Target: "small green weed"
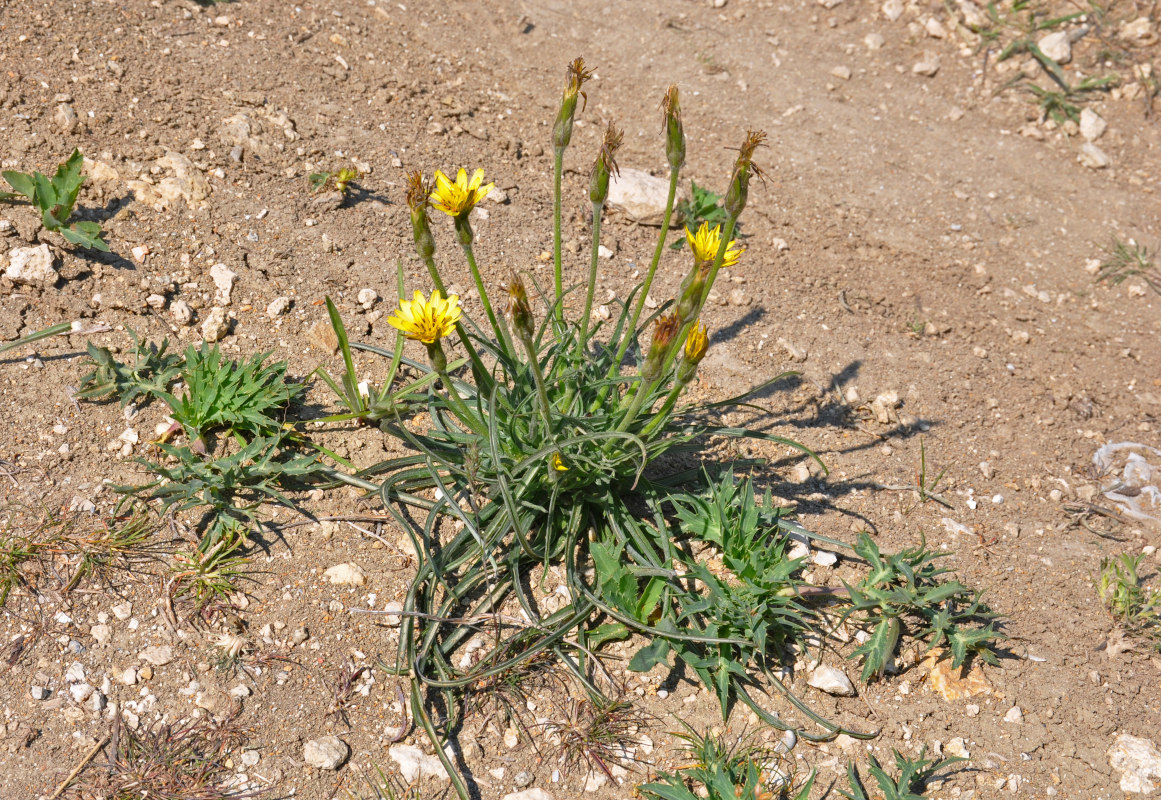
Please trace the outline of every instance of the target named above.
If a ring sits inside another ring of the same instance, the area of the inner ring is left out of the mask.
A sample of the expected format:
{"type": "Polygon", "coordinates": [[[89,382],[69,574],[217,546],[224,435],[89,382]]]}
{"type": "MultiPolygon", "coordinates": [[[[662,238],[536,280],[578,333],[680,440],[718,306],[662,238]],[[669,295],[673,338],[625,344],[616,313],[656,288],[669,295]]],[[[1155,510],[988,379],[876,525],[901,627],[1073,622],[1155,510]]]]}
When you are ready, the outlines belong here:
{"type": "Polygon", "coordinates": [[[749,736],[729,737],[725,734],[698,734],[683,721],[686,730],[672,734],[684,742],[682,746],[690,763],[672,772],[660,772],[655,781],[639,786],[637,791],[644,797],[665,800],[775,800],[793,796],[794,800],[808,800],[816,776],[813,771],[799,786],[795,787],[795,764],[789,755],[793,738],[773,746],[757,743],[749,736]]]}
{"type": "Polygon", "coordinates": [[[308,177],[311,191],[317,193],[325,190],[336,191],[345,198],[349,190],[350,184],[362,177],[357,169],[344,167],[335,172],[321,172],[311,173],[308,177]]]}
{"type": "MultiPolygon", "coordinates": [[[[912,760],[893,750],[896,768],[900,773],[894,778],[888,775],[876,758],[872,755],[868,756],[868,771],[874,779],[883,800],[924,800],[926,784],[937,772],[966,759],[955,757],[939,759],[925,759],[925,747],[920,753],[918,759],[912,760]]],[[[873,795],[868,793],[855,765],[851,763],[848,768],[848,780],[850,791],[838,790],[842,795],[850,800],[869,800],[880,795],[873,795]]]]}
{"type": "Polygon", "coordinates": [[[118,397],[120,406],[124,407],[140,397],[167,397],[170,386],[180,377],[183,360],[181,355],[167,353],[168,339],[162,341],[160,346],[142,342],[134,330],[127,330],[133,342],[133,362],[131,366],[117,360],[109,348],[99,347],[91,342],[87,342],[87,353],[94,369],[81,378],[78,391],[75,396],[80,399],[98,400],[113,396],[118,397]]]}
{"type": "Polygon", "coordinates": [[[373,775],[361,770],[360,775],[365,785],[354,788],[346,788],[345,791],[349,800],[424,800],[428,798],[446,796],[447,791],[432,796],[429,789],[421,793],[418,783],[407,784],[397,775],[384,773],[380,767],[375,765],[373,775]]]}
{"type": "MultiPolygon", "coordinates": [[[[100,238],[101,228],[98,222],[84,221],[68,224],[76,204],[77,197],[84,182],[82,173],[83,157],[75,148],[70,157],[58,167],[52,179],[37,170],[30,174],[9,170],[2,173],[3,177],[12,188],[40,211],[43,226],[50,231],[58,232],[69,242],[87,248],[108,252],[110,247],[100,238]]],[[[0,200],[12,200],[17,196],[9,193],[0,193],[0,200]]]]}
{"type": "Polygon", "coordinates": [[[206,435],[220,429],[244,442],[243,434],[250,437],[270,437],[282,428],[287,406],[301,395],[303,387],[286,379],[287,364],[284,360],[265,365],[269,353],[256,354],[244,362],[223,359],[218,346],[208,347],[204,343],[200,349],[187,348],[181,374],[186,390],[179,398],[167,393],[162,396],[170,407],[173,419],[181,425],[195,450],[206,446],[206,435]]]}
{"type": "Polygon", "coordinates": [[[940,483],[946,474],[948,467],[943,468],[933,479],[928,479],[927,465],[924,441],[921,439],[920,463],[917,474],[916,487],[921,504],[933,500],[949,509],[952,507],[950,503],[940,496],[937,492],[940,483]]]}
{"type": "Polygon", "coordinates": [[[95,579],[106,584],[111,583],[114,573],[133,570],[142,562],[154,559],[158,554],[158,547],[151,541],[156,526],[145,508],[133,507],[126,513],[104,521],[94,529],[82,528],[79,535],[67,536],[63,540],[66,552],[71,551],[75,554],[76,565],[72,576],[65,587],[65,592],[75,588],[84,579],[95,579]]]}
{"type": "Polygon", "coordinates": [[[1156,647],[1161,651],[1161,590],[1146,588],[1139,575],[1139,569],[1145,557],[1142,553],[1138,555],[1121,554],[1118,558],[1102,558],[1098,580],[1098,594],[1115,619],[1129,631],[1153,640],[1156,647]]]}
{"type": "Polygon", "coordinates": [[[1141,277],[1154,292],[1161,294],[1161,272],[1156,265],[1153,256],[1145,245],[1130,240],[1126,242],[1115,238],[1107,250],[1096,277],[1096,283],[1105,282],[1116,286],[1132,277],[1141,277]]]}
{"type": "Polygon", "coordinates": [[[35,532],[26,532],[11,519],[12,509],[7,509],[8,513],[0,528],[0,608],[5,605],[12,590],[18,586],[27,583],[28,579],[25,572],[25,565],[36,558],[49,546],[49,541],[37,536],[35,532]]]}
{"type": "MultiPolygon", "coordinates": [[[[690,197],[679,202],[677,206],[678,211],[688,229],[695,231],[705,222],[711,227],[725,223],[729,215],[722,204],[723,196],[692,181],[690,187],[690,197]]],[[[681,235],[669,246],[673,249],[679,249],[685,245],[685,236],[681,235]]],[[[736,228],[736,233],[740,236],[740,231],[736,228]]]]}
{"type": "Polygon", "coordinates": [[[885,557],[866,532],[859,535],[853,551],[866,561],[871,571],[856,586],[847,585],[851,606],[844,614],[871,628],[871,637],[851,654],[851,658],[863,657],[862,681],[870,681],[880,676],[889,664],[903,632],[905,620],[913,621],[913,638],[926,641],[929,649],[945,644],[950,648],[954,666],[959,667],[973,654],[993,665],[998,664],[993,645],[1006,637],[995,629],[996,616],[982,602],[979,595],[957,581],[941,579],[950,571],[934,564],[943,554],[928,549],[924,543],[885,557]]]}
{"type": "Polygon", "coordinates": [[[203,553],[200,549],[177,553],[170,571],[169,586],[171,595],[175,600],[182,599],[191,601],[198,612],[214,601],[226,601],[228,597],[238,591],[236,582],[245,576],[245,568],[249,561],[244,554],[248,546],[245,525],[231,521],[224,524],[215,543],[203,553]]]}
{"type": "Polygon", "coordinates": [[[258,525],[257,511],[263,502],[273,502],[294,507],[284,492],[290,485],[303,483],[319,470],[316,456],[296,454],[298,442],[280,430],[268,436],[258,436],[235,451],[217,457],[203,456],[189,447],[158,443],[157,447],[166,458],[161,464],[141,458],[136,460],[156,476],[156,480],[142,485],[116,487],[125,495],[160,502],[163,513],[201,509],[202,551],[207,551],[235,525],[258,525]]]}

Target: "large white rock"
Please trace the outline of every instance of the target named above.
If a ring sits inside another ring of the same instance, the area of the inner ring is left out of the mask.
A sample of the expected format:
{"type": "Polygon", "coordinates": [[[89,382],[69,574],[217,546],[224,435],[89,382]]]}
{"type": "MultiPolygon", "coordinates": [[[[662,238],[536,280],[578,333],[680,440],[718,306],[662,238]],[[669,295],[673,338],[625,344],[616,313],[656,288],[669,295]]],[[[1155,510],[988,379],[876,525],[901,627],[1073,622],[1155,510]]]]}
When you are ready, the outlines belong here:
{"type": "Polygon", "coordinates": [[[852,683],[845,673],[834,667],[823,664],[815,669],[808,680],[808,685],[832,695],[843,696],[854,696],[856,692],[852,683]]]}
{"type": "Polygon", "coordinates": [[[348,745],[336,736],[331,735],[308,741],[304,744],[303,753],[304,762],[308,765],[317,769],[332,770],[338,770],[346,761],[350,754],[350,749],[348,745]]]}
{"type": "Polygon", "coordinates": [[[210,268],[210,276],[217,290],[215,302],[218,306],[230,306],[232,291],[237,274],[231,270],[223,263],[217,263],[210,268]]]}
{"type": "Polygon", "coordinates": [[[389,748],[388,753],[391,759],[399,765],[400,773],[406,782],[411,783],[421,777],[429,777],[441,780],[449,780],[449,776],[438,756],[424,754],[420,748],[410,745],[396,745],[389,748]]]}
{"type": "MultiPolygon", "coordinates": [[[[607,203],[608,207],[622,213],[639,224],[657,226],[662,225],[668,194],[668,179],[652,176],[640,170],[627,168],[620,170],[620,174],[611,178],[607,203]]],[[[675,209],[680,199],[681,192],[679,188],[675,204],[675,209]]],[[[678,220],[672,219],[671,224],[678,220]]]]}
{"type": "Polygon", "coordinates": [[[1120,787],[1122,791],[1141,794],[1150,794],[1156,790],[1161,779],[1161,752],[1153,741],[1125,734],[1119,734],[1108,752],[1108,761],[1113,770],[1120,773],[1120,787]]]}
{"type": "Polygon", "coordinates": [[[168,645],[156,645],[145,648],[137,656],[142,660],[154,666],[163,666],[168,664],[173,661],[174,656],[172,648],[168,645]]]}
{"type": "Polygon", "coordinates": [[[4,275],[14,283],[47,287],[53,286],[59,276],[54,263],[54,258],[46,243],[35,247],[17,247],[8,252],[9,263],[4,275]]]}
{"type": "Polygon", "coordinates": [[[361,586],[366,584],[367,580],[365,571],[357,564],[353,562],[346,562],[332,566],[324,572],[324,577],[332,584],[343,586],[361,586]]]}

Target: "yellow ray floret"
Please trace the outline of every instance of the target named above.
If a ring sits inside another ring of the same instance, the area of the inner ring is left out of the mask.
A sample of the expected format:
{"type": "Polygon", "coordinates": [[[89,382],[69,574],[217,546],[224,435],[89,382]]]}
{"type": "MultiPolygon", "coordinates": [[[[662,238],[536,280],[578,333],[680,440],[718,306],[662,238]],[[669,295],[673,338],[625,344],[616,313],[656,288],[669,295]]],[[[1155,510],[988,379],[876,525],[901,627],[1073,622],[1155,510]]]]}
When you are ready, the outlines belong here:
{"type": "Polygon", "coordinates": [[[399,306],[388,320],[389,324],[403,332],[407,338],[430,344],[450,334],[461,316],[458,296],[454,294],[445,299],[438,290],[433,291],[430,300],[425,299],[424,295],[417,289],[412,300],[401,299],[399,306]]]}
{"type": "Polygon", "coordinates": [[[708,348],[708,342],[707,327],[695,321],[687,336],[684,351],[685,359],[695,364],[699,363],[704,356],[708,348]]]}
{"type": "Polygon", "coordinates": [[[491,183],[481,186],[484,176],[484,169],[476,169],[469,183],[466,170],[461,167],[454,182],[438,169],[435,174],[436,186],[430,197],[433,206],[453,217],[458,217],[469,212],[481,200],[488,195],[495,184],[491,183]]]}
{"type": "MultiPolygon", "coordinates": [[[[721,226],[719,225],[710,230],[707,222],[703,222],[695,235],[686,227],[687,241],[695,258],[699,262],[712,262],[715,258],[721,242],[721,226]]],[[[731,240],[728,245],[722,263],[722,268],[731,268],[736,265],[744,249],[735,247],[737,241],[731,240]]]]}

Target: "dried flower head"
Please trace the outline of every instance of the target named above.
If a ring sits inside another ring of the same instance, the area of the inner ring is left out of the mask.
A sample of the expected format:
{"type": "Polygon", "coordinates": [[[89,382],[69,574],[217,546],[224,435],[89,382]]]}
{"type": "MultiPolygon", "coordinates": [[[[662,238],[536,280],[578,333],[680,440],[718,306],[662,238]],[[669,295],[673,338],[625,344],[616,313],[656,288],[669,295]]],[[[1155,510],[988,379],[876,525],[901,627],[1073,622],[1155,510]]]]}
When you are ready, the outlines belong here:
{"type": "Polygon", "coordinates": [[[747,131],[746,137],[739,150],[724,203],[725,211],[736,218],[740,215],[746,204],[750,178],[755,175],[765,183],[765,174],[753,162],[753,156],[758,147],[765,146],[766,133],[762,131],[747,131]]]}
{"type": "Polygon", "coordinates": [[[604,203],[608,195],[610,176],[619,176],[619,168],[615,160],[616,154],[623,141],[623,131],[617,129],[611,120],[606,129],[601,147],[591,172],[590,179],[590,200],[595,203],[604,203]]]}
{"type": "Polygon", "coordinates": [[[461,315],[458,296],[454,294],[445,299],[437,289],[433,291],[429,300],[417,289],[412,300],[400,299],[399,307],[388,320],[389,324],[403,332],[406,337],[429,345],[450,334],[461,315]]]}
{"type": "Polygon", "coordinates": [[[587,95],[581,88],[591,77],[594,71],[585,69],[584,58],[577,57],[567,68],[565,85],[557,118],[554,125],[553,134],[553,143],[557,151],[567,147],[571,139],[574,118],[578,96],[583,98],[582,112],[587,104],[587,95]]]}
{"type": "Polygon", "coordinates": [[[429,198],[435,188],[434,182],[427,180],[419,170],[413,170],[408,174],[407,181],[406,202],[412,211],[427,207],[429,203],[429,198]]]}
{"type": "Polygon", "coordinates": [[[511,323],[514,330],[522,340],[530,341],[534,334],[534,323],[531,309],[525,285],[517,275],[513,274],[507,286],[509,298],[506,314],[511,323]]]}

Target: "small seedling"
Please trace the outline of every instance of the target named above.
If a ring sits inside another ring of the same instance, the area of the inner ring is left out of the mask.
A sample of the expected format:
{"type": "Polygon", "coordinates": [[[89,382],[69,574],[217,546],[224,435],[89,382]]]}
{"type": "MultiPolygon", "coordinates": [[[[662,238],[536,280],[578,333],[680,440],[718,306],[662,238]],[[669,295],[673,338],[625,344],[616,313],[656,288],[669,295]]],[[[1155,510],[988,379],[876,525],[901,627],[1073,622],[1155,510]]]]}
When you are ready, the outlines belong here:
{"type": "Polygon", "coordinates": [[[792,797],[796,800],[808,800],[815,778],[814,771],[796,787],[794,759],[788,757],[794,741],[793,734],[773,746],[757,743],[755,737],[746,735],[730,737],[726,734],[699,734],[684,721],[685,730],[672,734],[683,742],[681,748],[687,756],[687,763],[672,772],[660,772],[654,781],[637,788],[642,797],[664,800],[773,800],[792,797]]]}
{"type": "Polygon", "coordinates": [[[1158,268],[1151,253],[1146,246],[1131,240],[1127,242],[1115,238],[1107,251],[1097,274],[1096,281],[1117,285],[1132,277],[1141,277],[1155,293],[1161,294],[1161,272],[1158,268]]]}
{"type": "Polygon", "coordinates": [[[173,599],[190,599],[198,612],[215,600],[224,601],[238,590],[235,582],[244,576],[248,560],[243,554],[247,545],[244,526],[231,522],[224,526],[215,544],[206,551],[179,552],[175,555],[168,584],[173,599]]]}
{"type": "Polygon", "coordinates": [[[330,685],[331,689],[331,701],[326,713],[326,717],[335,716],[340,717],[348,729],[351,729],[350,721],[346,712],[346,707],[352,699],[357,688],[356,683],[360,677],[370,672],[370,668],[366,666],[357,667],[345,662],[336,673],[330,685]]]}
{"type": "Polygon", "coordinates": [[[335,172],[321,172],[311,173],[308,178],[312,193],[318,193],[324,191],[336,191],[345,198],[349,190],[350,184],[362,177],[357,169],[345,167],[335,172]]]}
{"type": "Polygon", "coordinates": [[[127,330],[134,343],[133,362],[131,366],[117,360],[109,348],[99,347],[91,342],[87,342],[87,353],[94,367],[92,371],[81,378],[76,398],[97,400],[113,396],[118,397],[120,406],[124,407],[140,397],[164,397],[173,383],[179,377],[184,359],[180,355],[167,353],[168,340],[163,340],[160,346],[149,343],[143,343],[133,329],[127,330]]]}
{"type": "Polygon", "coordinates": [[[345,789],[346,793],[349,800],[419,800],[431,797],[430,790],[425,793],[421,793],[418,783],[405,784],[401,778],[394,774],[385,774],[379,766],[374,765],[374,775],[362,772],[360,776],[364,780],[365,786],[345,789]]]}
{"type": "MultiPolygon", "coordinates": [[[[46,229],[60,233],[65,239],[74,244],[107,252],[110,247],[100,238],[101,228],[98,222],[82,221],[69,224],[84,177],[81,172],[84,160],[79,150],[74,150],[71,156],[57,168],[55,175],[51,178],[38,171],[29,174],[9,170],[1,173],[8,184],[41,212],[41,221],[46,229]]],[[[16,196],[5,192],[0,199],[11,200],[16,196]]]]}
{"type": "Polygon", "coordinates": [[[1157,647],[1161,651],[1161,590],[1145,588],[1138,572],[1145,557],[1142,553],[1136,556],[1123,554],[1118,557],[1102,559],[1098,581],[1098,594],[1115,619],[1130,631],[1154,640],[1157,647]]]}
{"type": "Polygon", "coordinates": [[[916,488],[921,504],[932,500],[947,508],[952,508],[950,503],[937,493],[938,486],[946,474],[948,467],[943,468],[934,478],[929,480],[928,476],[924,441],[920,439],[921,448],[920,461],[916,476],[916,488]]]}
{"type": "MultiPolygon", "coordinates": [[[[868,756],[868,771],[874,779],[884,800],[924,800],[926,784],[937,772],[956,763],[967,760],[959,757],[949,757],[941,759],[924,759],[926,748],[922,748],[918,759],[912,760],[893,750],[896,769],[900,771],[896,778],[890,777],[872,754],[868,756]]],[[[849,792],[840,789],[839,793],[850,800],[869,800],[880,795],[869,795],[854,763],[850,763],[848,769],[849,792]]]]}

